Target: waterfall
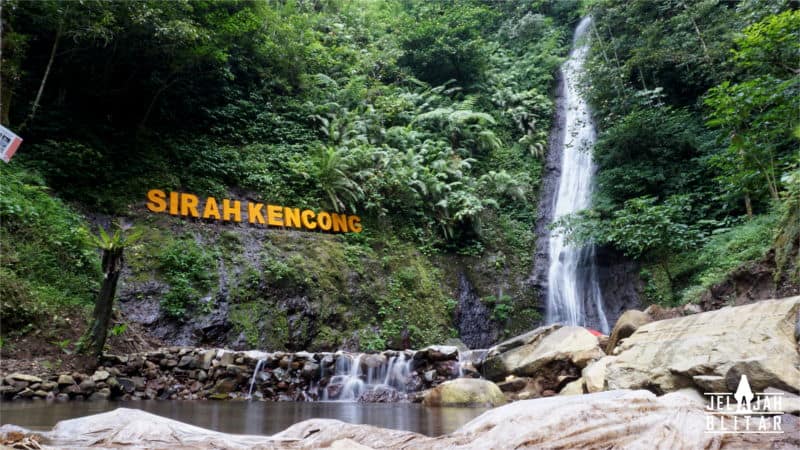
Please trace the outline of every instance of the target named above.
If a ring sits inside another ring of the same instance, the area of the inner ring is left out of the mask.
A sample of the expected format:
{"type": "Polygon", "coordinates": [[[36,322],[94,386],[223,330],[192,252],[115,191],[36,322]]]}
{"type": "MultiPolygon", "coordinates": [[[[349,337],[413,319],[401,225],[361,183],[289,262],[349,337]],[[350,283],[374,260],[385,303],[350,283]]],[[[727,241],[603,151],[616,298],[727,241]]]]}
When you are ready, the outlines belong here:
{"type": "Polygon", "coordinates": [[[326,387],[322,388],[320,398],[324,401],[359,401],[363,394],[380,389],[384,391],[393,391],[398,395],[408,393],[407,384],[412,376],[412,367],[413,357],[402,352],[393,356],[389,356],[380,365],[368,367],[365,374],[362,368],[362,362],[367,355],[360,353],[353,355],[342,353],[337,353],[333,374],[326,387]],[[335,389],[331,390],[332,385],[335,389]]]}
{"type": "Polygon", "coordinates": [[[252,399],[252,395],[253,391],[256,381],[258,375],[262,367],[266,361],[266,359],[259,359],[255,367],[251,380],[250,384],[247,398],[248,400],[252,399]]]}
{"type": "MultiPolygon", "coordinates": [[[[591,22],[591,18],[585,17],[576,29],[573,41],[573,48],[562,68],[565,109],[563,129],[565,133],[561,150],[561,166],[559,184],[553,202],[553,220],[590,207],[595,169],[592,159],[592,149],[596,138],[593,120],[586,102],[578,89],[589,45],[583,39],[591,22]]],[[[587,308],[595,308],[601,331],[609,333],[609,325],[604,311],[595,262],[595,250],[593,246],[578,248],[567,244],[561,234],[552,233],[549,240],[549,261],[547,297],[547,323],[561,322],[571,325],[586,325],[587,308]]]]}

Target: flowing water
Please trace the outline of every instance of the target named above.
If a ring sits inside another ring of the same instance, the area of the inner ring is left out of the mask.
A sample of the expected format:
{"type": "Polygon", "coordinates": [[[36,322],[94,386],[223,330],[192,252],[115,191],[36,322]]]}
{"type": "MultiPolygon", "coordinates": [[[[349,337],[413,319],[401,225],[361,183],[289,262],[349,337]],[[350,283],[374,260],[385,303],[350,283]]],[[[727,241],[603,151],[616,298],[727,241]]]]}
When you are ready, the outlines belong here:
{"type": "MultiPolygon", "coordinates": [[[[576,29],[571,53],[562,67],[565,110],[564,118],[564,133],[559,184],[554,198],[553,221],[564,216],[590,207],[592,195],[595,168],[592,159],[592,149],[595,142],[595,127],[587,104],[580,91],[579,86],[588,49],[585,37],[592,20],[586,16],[576,29]]],[[[586,308],[595,308],[603,332],[608,333],[609,328],[603,307],[602,297],[598,281],[594,246],[588,246],[580,248],[567,244],[563,236],[554,232],[549,238],[549,261],[547,299],[547,323],[559,322],[571,325],[585,325],[586,308]]]]}

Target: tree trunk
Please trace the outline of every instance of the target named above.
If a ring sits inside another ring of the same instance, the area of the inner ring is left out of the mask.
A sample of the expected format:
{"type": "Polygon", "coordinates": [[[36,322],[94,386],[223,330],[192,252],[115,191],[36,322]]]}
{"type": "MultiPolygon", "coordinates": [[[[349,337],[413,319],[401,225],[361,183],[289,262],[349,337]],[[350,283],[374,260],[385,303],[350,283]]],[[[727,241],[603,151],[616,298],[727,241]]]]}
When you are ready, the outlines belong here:
{"type": "Polygon", "coordinates": [[[92,355],[99,356],[102,352],[106,341],[108,330],[112,315],[112,308],[118,280],[120,276],[124,260],[122,248],[114,248],[110,250],[104,249],[103,252],[102,267],[104,275],[104,280],[100,291],[97,298],[93,314],[92,323],[85,336],[82,347],[84,351],[92,355]]]}
{"type": "Polygon", "coordinates": [[[744,197],[746,211],[748,219],[752,219],[753,215],[753,212],[751,198],[748,192],[745,192],[744,197]]]}
{"type": "Polygon", "coordinates": [[[20,126],[20,130],[24,128],[29,122],[32,122],[35,117],[43,92],[51,70],[63,30],[63,24],[64,20],[62,17],[62,20],[57,31],[53,44],[47,66],[34,101],[31,112],[25,122],[20,126]]]}

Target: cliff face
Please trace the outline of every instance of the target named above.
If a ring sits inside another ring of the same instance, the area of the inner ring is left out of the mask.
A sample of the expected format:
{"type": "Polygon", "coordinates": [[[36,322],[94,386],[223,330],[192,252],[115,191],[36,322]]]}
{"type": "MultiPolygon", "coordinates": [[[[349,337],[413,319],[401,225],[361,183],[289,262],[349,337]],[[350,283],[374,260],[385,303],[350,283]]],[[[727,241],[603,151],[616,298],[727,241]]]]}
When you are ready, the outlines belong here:
{"type": "MultiPolygon", "coordinates": [[[[145,230],[140,244],[128,250],[126,266],[117,295],[122,319],[140,324],[153,336],[168,345],[225,347],[243,349],[326,351],[340,349],[360,350],[399,349],[444,342],[449,337],[460,337],[471,347],[487,347],[506,334],[530,329],[536,324],[536,298],[526,288],[527,262],[505,257],[502,251],[486,251],[479,257],[438,254],[429,257],[412,243],[404,242],[386,231],[366,229],[365,233],[342,235],[265,228],[233,223],[213,223],[152,214],[138,206],[131,216],[133,227],[145,230]]],[[[109,218],[94,217],[94,223],[104,224],[109,218]]]]}

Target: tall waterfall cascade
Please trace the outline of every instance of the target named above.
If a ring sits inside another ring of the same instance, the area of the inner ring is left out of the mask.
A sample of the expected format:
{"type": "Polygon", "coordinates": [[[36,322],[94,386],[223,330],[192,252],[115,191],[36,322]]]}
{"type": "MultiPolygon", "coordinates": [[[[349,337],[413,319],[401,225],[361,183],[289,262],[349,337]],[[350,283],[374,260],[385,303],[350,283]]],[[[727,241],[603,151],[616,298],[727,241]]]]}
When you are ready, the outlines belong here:
{"type": "MultiPolygon", "coordinates": [[[[562,142],[560,179],[553,200],[553,221],[591,206],[595,168],[592,158],[592,149],[596,139],[595,126],[586,100],[582,97],[579,86],[584,69],[584,64],[588,52],[587,33],[592,19],[586,16],[577,26],[573,40],[573,48],[562,67],[565,113],[561,118],[565,135],[562,142]]],[[[574,325],[586,325],[586,308],[594,308],[603,332],[609,333],[609,325],[605,314],[595,261],[595,250],[593,245],[579,248],[567,243],[562,233],[551,233],[548,250],[549,260],[547,298],[547,322],[574,325]]]]}

